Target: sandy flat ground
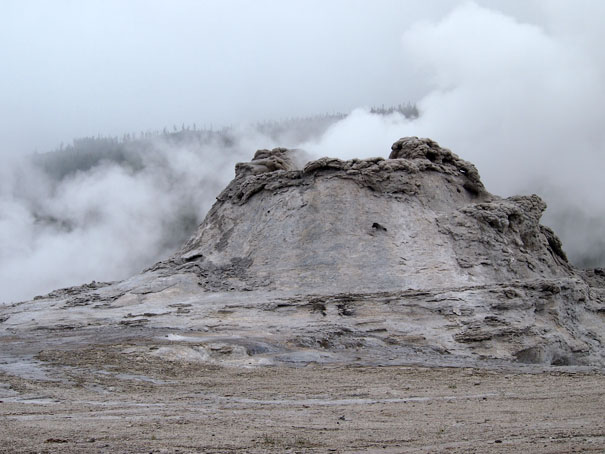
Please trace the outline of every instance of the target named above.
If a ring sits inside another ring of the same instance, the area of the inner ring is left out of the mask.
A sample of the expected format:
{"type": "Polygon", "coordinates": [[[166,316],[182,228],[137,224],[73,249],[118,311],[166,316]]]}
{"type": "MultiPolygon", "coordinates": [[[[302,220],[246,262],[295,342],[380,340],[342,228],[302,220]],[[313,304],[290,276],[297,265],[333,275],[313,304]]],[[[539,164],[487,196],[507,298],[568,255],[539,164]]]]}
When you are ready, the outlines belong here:
{"type": "Polygon", "coordinates": [[[97,346],[75,351],[46,350],[35,356],[46,372],[29,380],[10,373],[0,373],[0,453],[205,453],[358,452],[403,453],[534,453],[605,452],[605,375],[597,372],[567,372],[563,369],[534,373],[464,368],[389,367],[308,365],[303,367],[226,367],[197,363],[172,362],[137,354],[125,354],[123,347],[97,346]]]}

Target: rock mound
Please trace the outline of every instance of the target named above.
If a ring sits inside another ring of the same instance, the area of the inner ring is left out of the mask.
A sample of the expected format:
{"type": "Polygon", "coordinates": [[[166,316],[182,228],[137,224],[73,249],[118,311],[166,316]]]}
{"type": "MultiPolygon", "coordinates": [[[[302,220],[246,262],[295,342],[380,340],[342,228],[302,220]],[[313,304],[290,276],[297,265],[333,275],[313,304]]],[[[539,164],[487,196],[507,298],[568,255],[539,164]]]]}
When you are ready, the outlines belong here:
{"type": "Polygon", "coordinates": [[[186,340],[169,337],[154,354],[207,361],[262,363],[315,361],[396,364],[412,363],[457,365],[492,364],[605,365],[605,281],[602,270],[578,271],[568,263],[561,243],[552,230],[538,223],[547,205],[536,195],[501,198],[487,192],[475,167],[430,139],[407,137],[394,143],[390,157],[343,161],[326,157],[301,165],[298,151],[281,148],[257,151],[251,162],[237,164],[235,178],[218,196],[215,204],[191,239],[169,259],[124,282],[67,289],[2,310],[0,328],[6,332],[53,329],[59,326],[85,331],[91,327],[136,327],[140,336],[160,330],[190,330],[186,340]]]}
{"type": "Polygon", "coordinates": [[[539,196],[500,198],[486,192],[474,166],[429,139],[406,138],[394,143],[390,159],[346,160],[323,158],[309,163],[298,171],[287,154],[295,153],[282,148],[257,152],[252,162],[236,164],[236,179],[217,197],[218,201],[196,233],[167,265],[199,272],[203,287],[209,274],[219,274],[210,280],[223,282],[234,289],[263,287],[269,290],[318,291],[322,292],[349,291],[358,292],[409,289],[432,289],[464,285],[497,283],[518,279],[569,277],[572,271],[555,235],[538,223],[546,206],[539,196]]]}

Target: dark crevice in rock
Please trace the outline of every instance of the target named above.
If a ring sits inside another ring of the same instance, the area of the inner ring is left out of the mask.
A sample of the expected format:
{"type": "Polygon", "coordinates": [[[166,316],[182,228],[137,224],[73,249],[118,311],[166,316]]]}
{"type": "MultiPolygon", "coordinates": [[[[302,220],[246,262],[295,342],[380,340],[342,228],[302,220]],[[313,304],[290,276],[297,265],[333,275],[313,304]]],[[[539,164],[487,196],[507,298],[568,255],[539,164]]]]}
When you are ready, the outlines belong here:
{"type": "Polygon", "coordinates": [[[374,230],[386,232],[387,230],[387,228],[376,222],[375,221],[372,225],[372,229],[374,230]]]}

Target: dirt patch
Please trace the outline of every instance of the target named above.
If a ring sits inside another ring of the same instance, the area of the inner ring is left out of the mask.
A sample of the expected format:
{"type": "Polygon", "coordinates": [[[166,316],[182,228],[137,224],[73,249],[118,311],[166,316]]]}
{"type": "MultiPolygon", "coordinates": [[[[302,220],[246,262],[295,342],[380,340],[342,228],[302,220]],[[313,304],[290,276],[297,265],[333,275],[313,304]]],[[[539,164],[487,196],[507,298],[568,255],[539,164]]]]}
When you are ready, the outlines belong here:
{"type": "Polygon", "coordinates": [[[7,453],[195,453],[369,452],[394,453],[506,453],[605,452],[605,394],[605,376],[598,373],[541,372],[532,374],[461,368],[320,366],[312,364],[304,367],[224,367],[193,362],[165,361],[150,354],[128,353],[128,345],[93,346],[79,351],[46,350],[37,355],[52,380],[30,380],[6,374],[0,375],[0,419],[0,452],[7,453]]]}

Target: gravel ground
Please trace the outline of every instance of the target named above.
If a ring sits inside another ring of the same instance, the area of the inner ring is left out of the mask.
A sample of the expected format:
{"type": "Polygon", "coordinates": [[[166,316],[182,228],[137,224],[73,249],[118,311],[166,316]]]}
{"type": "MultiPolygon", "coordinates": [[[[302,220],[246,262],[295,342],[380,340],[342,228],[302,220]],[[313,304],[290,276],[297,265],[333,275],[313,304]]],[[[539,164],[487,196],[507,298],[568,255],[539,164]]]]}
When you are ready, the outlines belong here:
{"type": "Polygon", "coordinates": [[[554,370],[528,373],[494,369],[307,365],[299,367],[280,366],[244,368],[172,361],[129,351],[127,345],[94,345],[76,351],[44,350],[22,364],[19,375],[13,370],[0,373],[0,453],[283,453],[369,452],[392,453],[534,453],[605,452],[605,375],[598,372],[554,370]]]}

